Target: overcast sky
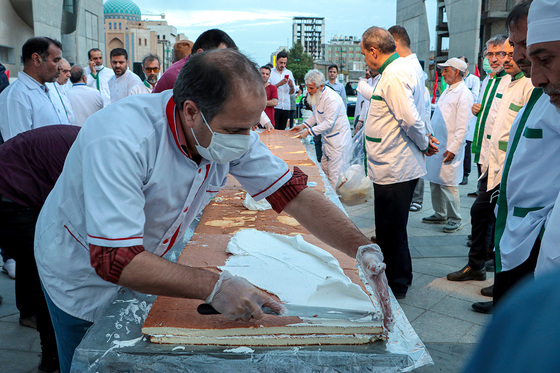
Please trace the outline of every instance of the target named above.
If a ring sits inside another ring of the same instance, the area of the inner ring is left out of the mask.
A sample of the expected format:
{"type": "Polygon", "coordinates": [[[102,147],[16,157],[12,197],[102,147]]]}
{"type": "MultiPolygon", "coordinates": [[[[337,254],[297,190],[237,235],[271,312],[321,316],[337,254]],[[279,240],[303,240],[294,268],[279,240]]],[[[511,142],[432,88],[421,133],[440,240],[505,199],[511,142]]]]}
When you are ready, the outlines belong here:
{"type": "MultiPolygon", "coordinates": [[[[164,13],[169,24],[177,27],[179,33],[185,33],[189,39],[194,41],[204,31],[211,28],[219,28],[227,32],[233,39],[241,50],[260,65],[269,62],[270,56],[279,46],[292,46],[292,16],[325,17],[326,43],[335,35],[356,36],[360,37],[367,28],[373,25],[388,28],[396,23],[396,0],[356,0],[334,1],[330,0],[316,1],[295,0],[273,1],[268,2],[240,0],[215,0],[201,1],[165,0],[160,1],[148,0],[133,0],[140,8],[143,14],[150,12],[155,14],[164,13]]],[[[435,27],[435,18],[436,0],[426,0],[429,26],[432,31],[435,27]]],[[[431,34],[432,48],[435,43],[431,34]]],[[[148,17],[153,20],[160,18],[148,17]]]]}

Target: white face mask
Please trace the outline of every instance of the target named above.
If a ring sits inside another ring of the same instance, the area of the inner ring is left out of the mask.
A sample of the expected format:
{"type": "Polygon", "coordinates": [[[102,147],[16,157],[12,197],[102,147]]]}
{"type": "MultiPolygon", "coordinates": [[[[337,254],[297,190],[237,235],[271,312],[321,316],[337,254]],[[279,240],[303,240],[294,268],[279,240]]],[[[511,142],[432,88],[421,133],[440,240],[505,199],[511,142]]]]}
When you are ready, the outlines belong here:
{"type": "Polygon", "coordinates": [[[196,149],[201,156],[209,161],[224,164],[240,158],[249,148],[251,135],[223,134],[212,131],[201,111],[202,119],[212,134],[211,142],[207,148],[202,147],[198,141],[191,127],[191,132],[197,144],[195,145],[196,149]]]}

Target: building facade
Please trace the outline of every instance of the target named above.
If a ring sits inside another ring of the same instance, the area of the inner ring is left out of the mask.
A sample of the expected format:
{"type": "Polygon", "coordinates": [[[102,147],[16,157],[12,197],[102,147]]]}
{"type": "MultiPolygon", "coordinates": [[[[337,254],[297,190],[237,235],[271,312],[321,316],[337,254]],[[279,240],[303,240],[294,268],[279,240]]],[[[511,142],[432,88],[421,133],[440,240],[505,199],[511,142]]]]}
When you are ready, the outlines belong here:
{"type": "Polygon", "coordinates": [[[324,57],[324,51],[323,46],[325,42],[325,22],[324,17],[293,17],[293,25],[292,46],[299,42],[302,44],[304,51],[308,53],[315,60],[322,60],[324,57]]]}
{"type": "Polygon", "coordinates": [[[23,68],[21,49],[26,40],[35,36],[47,36],[61,41],[63,45],[63,57],[73,64],[87,65],[88,60],[87,53],[89,49],[96,47],[105,50],[105,44],[102,0],[0,0],[0,61],[10,72],[10,77],[14,79],[23,68]]]}

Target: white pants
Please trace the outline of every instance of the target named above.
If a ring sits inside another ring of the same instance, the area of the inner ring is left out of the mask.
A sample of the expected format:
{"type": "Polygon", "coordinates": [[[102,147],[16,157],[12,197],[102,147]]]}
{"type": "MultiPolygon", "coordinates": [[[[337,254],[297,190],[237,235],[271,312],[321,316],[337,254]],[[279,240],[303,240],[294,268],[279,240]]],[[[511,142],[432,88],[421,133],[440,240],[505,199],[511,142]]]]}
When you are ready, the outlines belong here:
{"type": "Polygon", "coordinates": [[[430,182],[432,206],[436,214],[443,217],[447,217],[449,221],[461,222],[460,205],[458,186],[447,186],[430,182]]]}
{"type": "Polygon", "coordinates": [[[336,187],[340,173],[343,171],[343,167],[345,164],[345,160],[344,153],[343,149],[331,149],[323,143],[323,154],[321,160],[321,167],[323,171],[327,177],[332,187],[336,189],[336,187]]]}

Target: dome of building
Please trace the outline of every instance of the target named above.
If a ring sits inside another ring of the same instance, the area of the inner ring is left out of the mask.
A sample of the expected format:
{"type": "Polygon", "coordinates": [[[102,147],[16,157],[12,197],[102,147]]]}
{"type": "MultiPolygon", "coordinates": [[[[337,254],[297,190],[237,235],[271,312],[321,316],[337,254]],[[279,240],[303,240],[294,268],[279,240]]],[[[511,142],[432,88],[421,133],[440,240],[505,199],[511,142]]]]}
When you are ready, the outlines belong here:
{"type": "Polygon", "coordinates": [[[133,1],[129,0],[108,0],[104,5],[104,18],[114,18],[125,19],[133,21],[141,21],[141,13],[140,9],[133,1]]]}

